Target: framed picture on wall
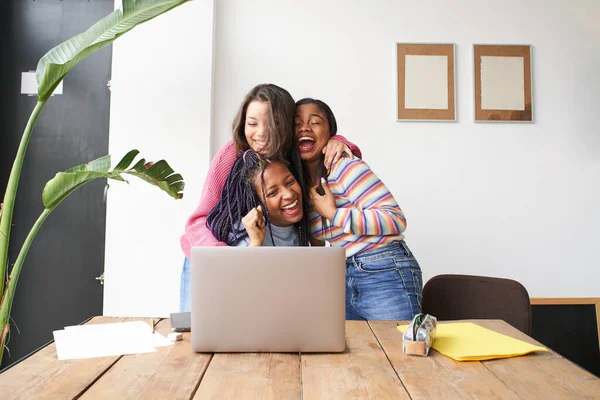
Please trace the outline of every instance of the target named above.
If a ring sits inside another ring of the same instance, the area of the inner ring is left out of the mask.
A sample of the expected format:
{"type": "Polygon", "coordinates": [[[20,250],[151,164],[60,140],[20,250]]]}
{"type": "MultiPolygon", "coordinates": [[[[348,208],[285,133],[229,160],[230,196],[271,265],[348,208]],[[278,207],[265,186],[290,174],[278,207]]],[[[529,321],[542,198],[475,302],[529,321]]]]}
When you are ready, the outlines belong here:
{"type": "Polygon", "coordinates": [[[456,121],[455,68],[455,44],[434,44],[396,43],[397,59],[397,121],[456,121]]]}
{"type": "Polygon", "coordinates": [[[473,48],[474,60],[475,95],[475,122],[500,122],[504,121],[517,122],[533,122],[532,103],[532,82],[531,45],[489,45],[475,44],[473,48]]]}

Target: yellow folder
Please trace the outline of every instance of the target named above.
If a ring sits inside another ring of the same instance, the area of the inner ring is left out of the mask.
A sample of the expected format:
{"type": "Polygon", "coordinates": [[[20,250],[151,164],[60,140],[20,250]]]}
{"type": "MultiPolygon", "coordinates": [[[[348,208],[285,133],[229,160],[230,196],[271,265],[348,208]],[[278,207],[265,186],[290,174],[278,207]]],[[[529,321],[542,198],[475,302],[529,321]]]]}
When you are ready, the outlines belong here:
{"type": "MultiPolygon", "coordinates": [[[[468,361],[485,360],[518,356],[527,354],[536,351],[548,351],[546,348],[530,344],[482,327],[473,323],[467,322],[462,323],[445,323],[437,325],[435,338],[432,347],[439,352],[457,361],[468,361]]],[[[408,325],[402,325],[397,327],[403,333],[408,325]]]]}

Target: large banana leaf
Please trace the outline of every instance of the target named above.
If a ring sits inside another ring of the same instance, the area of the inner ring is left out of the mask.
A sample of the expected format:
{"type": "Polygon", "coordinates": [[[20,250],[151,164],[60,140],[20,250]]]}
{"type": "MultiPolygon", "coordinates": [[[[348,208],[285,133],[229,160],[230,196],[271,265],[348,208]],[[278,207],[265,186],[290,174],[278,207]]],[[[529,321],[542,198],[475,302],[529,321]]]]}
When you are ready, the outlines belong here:
{"type": "Polygon", "coordinates": [[[84,164],[71,168],[64,172],[60,172],[46,184],[42,193],[42,199],[47,210],[55,207],[71,193],[83,185],[97,178],[104,178],[125,181],[121,174],[129,174],[142,179],[149,183],[158,187],[176,199],[183,198],[184,182],[182,176],[174,172],[165,160],[161,160],[154,164],[146,163],[144,159],[140,159],[133,167],[129,167],[139,152],[138,150],[132,150],[120,161],[114,169],[110,172],[110,156],[105,156],[84,164]]]}
{"type": "Polygon", "coordinates": [[[55,47],[40,59],[37,67],[36,76],[38,84],[38,94],[40,101],[48,98],[63,79],[74,66],[91,54],[108,45],[122,35],[140,24],[150,20],[190,0],[123,0],[123,11],[117,10],[102,19],[85,32],[70,39],[55,47]]]}

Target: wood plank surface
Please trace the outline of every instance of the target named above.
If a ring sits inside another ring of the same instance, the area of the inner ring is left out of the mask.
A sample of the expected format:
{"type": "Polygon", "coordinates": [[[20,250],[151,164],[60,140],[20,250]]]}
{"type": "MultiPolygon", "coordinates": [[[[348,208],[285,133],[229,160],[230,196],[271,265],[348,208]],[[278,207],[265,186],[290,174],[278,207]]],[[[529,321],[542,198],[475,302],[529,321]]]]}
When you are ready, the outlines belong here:
{"type": "Polygon", "coordinates": [[[542,400],[551,399],[600,399],[600,379],[564,358],[559,356],[553,357],[537,357],[538,353],[534,355],[486,361],[481,363],[523,399],[538,399],[542,400]]]}
{"type": "MultiPolygon", "coordinates": [[[[192,351],[188,333],[186,333],[183,340],[170,346],[157,347],[157,352],[131,355],[125,355],[87,391],[82,395],[82,399],[104,399],[108,398],[133,399],[189,399],[196,389],[204,372],[210,361],[212,354],[199,354],[192,351]]],[[[165,319],[156,324],[156,331],[165,336],[171,332],[170,319],[165,319]]]]}
{"type": "Polygon", "coordinates": [[[362,321],[346,321],[346,342],[347,347],[345,353],[317,354],[301,354],[302,368],[303,399],[406,399],[410,398],[372,332],[367,323],[362,321]]]}
{"type": "MultiPolygon", "coordinates": [[[[0,399],[42,399],[73,398],[83,391],[116,362],[122,356],[116,356],[88,359],[58,361],[55,344],[51,343],[27,359],[4,372],[0,376],[0,399]]],[[[119,322],[126,318],[95,317],[87,324],[95,324],[119,322]]]]}
{"type": "Polygon", "coordinates": [[[214,355],[197,391],[194,399],[300,399],[300,362],[298,353],[219,353],[214,355]]]}
{"type": "MultiPolygon", "coordinates": [[[[0,399],[111,398],[191,398],[224,398],[265,399],[406,398],[419,399],[442,398],[446,399],[459,398],[545,399],[554,398],[600,399],[600,379],[553,352],[541,352],[519,357],[486,361],[457,362],[433,350],[428,357],[405,356],[402,352],[402,337],[394,321],[346,321],[347,350],[343,353],[321,354],[244,353],[200,354],[192,352],[189,333],[184,334],[184,340],[171,346],[162,347],[155,353],[76,360],[58,361],[54,342],[0,375],[0,399]]],[[[540,344],[503,321],[493,320],[473,320],[479,325],[540,346],[540,344]]],[[[157,326],[157,331],[165,335],[170,332],[170,320],[164,319],[157,326]]],[[[97,317],[88,323],[107,323],[133,319],[97,317]]]]}
{"type": "MultiPolygon", "coordinates": [[[[407,390],[413,400],[418,399],[460,399],[467,398],[490,399],[519,399],[518,395],[501,381],[479,361],[458,362],[451,359],[434,350],[430,351],[429,357],[410,356],[404,355],[402,351],[402,334],[397,330],[395,321],[369,321],[370,325],[407,390]]],[[[470,321],[476,323],[480,321],[470,321]]]]}

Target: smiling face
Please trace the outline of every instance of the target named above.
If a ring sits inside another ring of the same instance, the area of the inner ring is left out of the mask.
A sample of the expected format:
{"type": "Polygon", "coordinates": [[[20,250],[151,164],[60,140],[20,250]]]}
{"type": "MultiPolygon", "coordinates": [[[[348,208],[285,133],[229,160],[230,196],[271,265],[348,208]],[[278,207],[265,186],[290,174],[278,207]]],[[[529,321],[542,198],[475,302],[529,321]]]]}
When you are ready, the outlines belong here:
{"type": "Polygon", "coordinates": [[[295,128],[296,136],[298,140],[300,155],[303,161],[314,161],[318,160],[330,137],[329,122],[324,112],[322,112],[316,104],[304,104],[296,107],[295,128]]]}
{"type": "Polygon", "coordinates": [[[247,108],[244,128],[244,132],[248,145],[255,151],[259,153],[264,149],[268,142],[269,138],[270,123],[269,122],[269,104],[265,101],[260,101],[256,100],[249,103],[247,108]]]}
{"type": "MultiPolygon", "coordinates": [[[[282,162],[273,162],[267,165],[263,175],[266,204],[270,217],[271,223],[277,226],[284,227],[289,226],[298,222],[302,219],[303,215],[301,187],[287,167],[282,162]]],[[[261,178],[259,173],[254,177],[254,187],[260,198],[263,198],[261,186],[261,178]]]]}

